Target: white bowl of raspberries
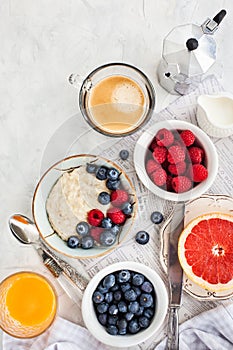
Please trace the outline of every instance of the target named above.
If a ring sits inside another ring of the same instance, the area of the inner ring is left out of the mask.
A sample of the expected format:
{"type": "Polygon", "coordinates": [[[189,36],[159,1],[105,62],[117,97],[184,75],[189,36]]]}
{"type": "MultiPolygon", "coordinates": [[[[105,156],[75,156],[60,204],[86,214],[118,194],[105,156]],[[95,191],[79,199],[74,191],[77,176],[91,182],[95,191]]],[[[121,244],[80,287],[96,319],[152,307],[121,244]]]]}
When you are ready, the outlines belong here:
{"type": "Polygon", "coordinates": [[[89,330],[98,340],[107,345],[121,348],[135,346],[144,341],[156,333],[162,325],[166,317],[168,305],[168,294],[165,286],[161,278],[154,270],[143,264],[132,261],[126,261],[113,264],[99,271],[90,281],[84,293],[82,301],[82,312],[84,323],[89,330]]]}
{"type": "Polygon", "coordinates": [[[134,163],[137,174],[144,185],[153,193],[164,199],[174,201],[187,201],[200,196],[208,190],[214,181],[218,170],[218,156],[214,144],[204,131],[195,125],[184,121],[176,120],[167,120],[155,124],[143,133],[136,144],[134,154],[134,163]]]}

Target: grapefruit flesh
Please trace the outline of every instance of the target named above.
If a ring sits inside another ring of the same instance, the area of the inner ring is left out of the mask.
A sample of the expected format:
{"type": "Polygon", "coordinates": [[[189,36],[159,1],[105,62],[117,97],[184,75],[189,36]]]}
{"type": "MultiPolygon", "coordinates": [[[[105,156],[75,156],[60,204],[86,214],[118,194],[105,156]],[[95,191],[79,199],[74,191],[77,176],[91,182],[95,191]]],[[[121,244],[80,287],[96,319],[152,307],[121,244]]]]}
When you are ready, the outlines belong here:
{"type": "Polygon", "coordinates": [[[217,291],[233,289],[233,216],[231,215],[220,213],[210,213],[198,217],[189,223],[180,235],[178,246],[178,253],[180,262],[183,269],[187,276],[194,282],[202,287],[212,291],[217,291]]]}

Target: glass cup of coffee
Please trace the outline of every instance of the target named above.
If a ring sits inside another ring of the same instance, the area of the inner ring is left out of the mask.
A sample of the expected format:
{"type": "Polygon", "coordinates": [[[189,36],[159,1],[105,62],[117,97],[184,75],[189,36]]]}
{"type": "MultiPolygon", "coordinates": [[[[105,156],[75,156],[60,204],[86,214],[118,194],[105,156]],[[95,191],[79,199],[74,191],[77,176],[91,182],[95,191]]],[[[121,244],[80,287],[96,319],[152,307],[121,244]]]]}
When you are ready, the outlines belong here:
{"type": "Polygon", "coordinates": [[[37,273],[29,271],[22,271],[13,274],[4,279],[0,284],[0,300],[1,304],[0,313],[0,328],[7,333],[16,338],[31,338],[39,335],[48,329],[53,322],[55,318],[57,310],[57,296],[54,288],[50,282],[43,276],[37,273]]]}
{"type": "Polygon", "coordinates": [[[80,88],[79,97],[79,105],[82,115],[92,128],[101,133],[109,136],[118,137],[128,135],[136,131],[144,125],[150,118],[155,105],[155,92],[151,82],[144,73],[137,68],[131,65],[123,63],[110,63],[101,66],[93,70],[84,80],[79,74],[72,74],[69,78],[69,82],[75,87],[80,88]]]}

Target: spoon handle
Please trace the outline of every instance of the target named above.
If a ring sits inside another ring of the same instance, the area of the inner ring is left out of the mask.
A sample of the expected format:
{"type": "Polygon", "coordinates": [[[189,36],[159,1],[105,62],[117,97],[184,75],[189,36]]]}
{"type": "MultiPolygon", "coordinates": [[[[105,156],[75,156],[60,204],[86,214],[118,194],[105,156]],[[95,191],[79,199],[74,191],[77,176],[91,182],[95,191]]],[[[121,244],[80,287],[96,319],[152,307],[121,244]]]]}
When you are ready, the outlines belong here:
{"type": "Polygon", "coordinates": [[[41,247],[47,255],[54,259],[57,264],[62,270],[67,277],[78,287],[81,292],[84,292],[85,288],[86,289],[88,282],[88,280],[83,276],[74,268],[68,263],[56,255],[40,240],[40,245],[41,247]]]}

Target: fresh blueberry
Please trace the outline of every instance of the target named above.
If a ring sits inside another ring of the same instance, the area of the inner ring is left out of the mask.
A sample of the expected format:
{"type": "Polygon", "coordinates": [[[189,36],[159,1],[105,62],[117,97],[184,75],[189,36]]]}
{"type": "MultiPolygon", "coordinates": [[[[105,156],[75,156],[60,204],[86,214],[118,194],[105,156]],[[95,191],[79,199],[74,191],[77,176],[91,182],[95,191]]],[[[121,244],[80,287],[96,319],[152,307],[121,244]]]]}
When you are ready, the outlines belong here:
{"type": "Polygon", "coordinates": [[[132,301],[134,302],[130,302],[128,306],[128,311],[133,313],[134,315],[137,311],[138,313],[139,307],[140,307],[138,302],[136,301],[132,301]]]}
{"type": "Polygon", "coordinates": [[[124,294],[127,290],[131,289],[131,287],[130,283],[124,283],[122,284],[121,285],[121,289],[124,294]]]}
{"type": "Polygon", "coordinates": [[[122,298],[122,292],[120,290],[116,290],[118,291],[115,291],[113,296],[115,301],[120,301],[122,298]]]}
{"type": "Polygon", "coordinates": [[[76,227],[76,230],[79,235],[84,236],[88,234],[89,230],[89,226],[87,222],[81,221],[83,222],[78,223],[76,227]]]}
{"type": "Polygon", "coordinates": [[[102,192],[98,195],[98,200],[100,204],[105,205],[109,204],[110,202],[110,197],[109,193],[108,193],[104,191],[102,192]]]}
{"type": "Polygon", "coordinates": [[[145,329],[146,327],[147,329],[150,324],[150,321],[147,317],[143,316],[141,318],[140,316],[138,320],[139,324],[140,327],[145,329]]]}
{"type": "Polygon", "coordinates": [[[110,230],[106,230],[102,232],[100,236],[100,243],[104,246],[109,246],[113,245],[116,241],[116,237],[110,230]]]}
{"type": "Polygon", "coordinates": [[[107,178],[111,180],[117,180],[120,174],[118,170],[114,168],[110,168],[107,173],[107,178]]]}
{"type": "Polygon", "coordinates": [[[99,304],[98,303],[97,310],[99,314],[101,314],[106,313],[109,307],[108,303],[104,302],[103,302],[99,304]]]}
{"type": "Polygon", "coordinates": [[[127,290],[124,294],[125,299],[128,301],[135,301],[137,299],[137,295],[133,289],[128,289],[130,290],[127,290]]]}
{"type": "Polygon", "coordinates": [[[120,151],[119,155],[122,160],[124,160],[128,159],[129,155],[129,151],[124,149],[120,151]]]}
{"type": "Polygon", "coordinates": [[[108,325],[116,325],[118,320],[118,318],[119,317],[110,315],[108,318],[108,325]]]}
{"type": "Polygon", "coordinates": [[[137,297],[141,295],[141,293],[142,293],[140,288],[135,286],[132,287],[132,288],[135,292],[137,295],[137,297]]]}
{"type": "Polygon", "coordinates": [[[111,306],[110,304],[108,311],[110,315],[115,316],[118,314],[119,310],[117,306],[118,305],[113,304],[111,306]]]}
{"type": "Polygon", "coordinates": [[[86,171],[89,173],[95,173],[97,168],[97,165],[96,165],[92,163],[87,163],[86,166],[86,171]]]}
{"type": "Polygon", "coordinates": [[[105,295],[105,300],[107,303],[111,303],[113,299],[113,293],[111,292],[107,292],[105,295]]]}
{"type": "Polygon", "coordinates": [[[110,190],[117,190],[119,188],[120,184],[120,180],[112,180],[108,179],[106,182],[106,187],[110,190]]]}
{"type": "Polygon", "coordinates": [[[152,295],[147,293],[143,293],[142,295],[141,293],[140,300],[140,305],[144,307],[151,307],[153,304],[153,299],[152,295]]]}
{"type": "Polygon", "coordinates": [[[129,312],[128,311],[125,315],[125,317],[127,321],[131,321],[133,319],[134,315],[133,313],[129,312]]]}
{"type": "Polygon", "coordinates": [[[136,316],[140,316],[143,315],[144,311],[144,307],[143,306],[139,306],[139,308],[137,312],[135,314],[136,316]]]}
{"type": "Polygon", "coordinates": [[[129,323],[128,327],[129,331],[131,334],[135,334],[138,333],[139,329],[140,331],[140,327],[137,320],[131,320],[129,323]]]}
{"type": "Polygon", "coordinates": [[[118,333],[118,328],[117,327],[113,325],[109,325],[106,330],[107,330],[107,332],[111,335],[117,335],[118,333]]]}
{"type": "Polygon", "coordinates": [[[115,292],[115,291],[119,290],[119,286],[120,285],[116,284],[112,287],[111,286],[111,291],[115,292]]]}
{"type": "Polygon", "coordinates": [[[152,222],[156,224],[160,224],[163,220],[163,216],[162,213],[161,213],[157,211],[153,212],[152,211],[151,218],[150,216],[152,222]]]}
{"type": "Polygon", "coordinates": [[[118,334],[121,335],[126,335],[127,331],[127,328],[119,328],[118,334]]]}
{"type": "Polygon", "coordinates": [[[94,241],[92,237],[88,235],[87,235],[83,237],[82,236],[81,243],[81,248],[85,249],[89,249],[93,247],[94,243],[94,241]]]}
{"type": "Polygon", "coordinates": [[[143,283],[145,278],[144,275],[140,274],[135,274],[132,278],[132,284],[135,286],[141,286],[143,283]]]}
{"type": "Polygon", "coordinates": [[[125,328],[125,331],[127,327],[127,323],[126,319],[122,318],[123,319],[119,319],[117,322],[117,326],[119,330],[120,332],[120,330],[124,330],[125,328]]]}
{"type": "Polygon", "coordinates": [[[108,168],[104,166],[102,166],[98,168],[96,172],[96,178],[100,180],[106,180],[107,178],[107,176],[108,168]]]}
{"type": "Polygon", "coordinates": [[[127,311],[127,305],[124,301],[120,301],[118,304],[118,306],[119,312],[124,313],[128,312],[127,311]]]}
{"type": "Polygon", "coordinates": [[[111,230],[112,234],[113,232],[116,237],[121,230],[120,226],[116,224],[117,225],[112,226],[111,230]]]}
{"type": "Polygon", "coordinates": [[[70,236],[68,239],[67,244],[69,248],[77,248],[79,245],[79,238],[76,236],[70,236]]]}
{"type": "Polygon", "coordinates": [[[118,282],[120,283],[124,283],[129,281],[130,279],[130,272],[127,270],[123,270],[119,272],[118,277],[118,282]]]}
{"type": "Polygon", "coordinates": [[[123,204],[122,208],[122,212],[126,215],[131,215],[133,211],[133,205],[131,203],[127,202],[123,204]]]}
{"type": "Polygon", "coordinates": [[[101,314],[98,315],[98,320],[100,323],[101,324],[104,326],[107,324],[107,314],[105,313],[101,314]]]}
{"type": "Polygon", "coordinates": [[[145,317],[149,318],[149,319],[153,317],[154,315],[154,309],[150,308],[146,308],[144,311],[144,313],[143,313],[145,317]]]}
{"type": "Polygon", "coordinates": [[[138,233],[137,231],[136,238],[136,242],[142,245],[143,245],[149,242],[149,238],[150,238],[149,234],[145,231],[139,231],[138,233]]]}
{"type": "Polygon", "coordinates": [[[108,289],[114,286],[115,284],[115,280],[116,282],[115,276],[112,274],[110,274],[106,276],[103,280],[103,286],[108,288],[108,289]]]}
{"type": "Polygon", "coordinates": [[[99,289],[97,290],[104,294],[108,292],[108,288],[100,284],[100,286],[99,284],[97,289],[99,289]]]}
{"type": "Polygon", "coordinates": [[[97,291],[95,291],[92,297],[93,302],[96,304],[101,304],[99,303],[103,302],[104,298],[104,296],[101,292],[97,291]]]}
{"type": "Polygon", "coordinates": [[[111,228],[113,224],[111,219],[107,217],[103,219],[101,223],[101,227],[108,229],[112,229],[111,228]]]}
{"type": "Polygon", "coordinates": [[[153,288],[152,284],[148,281],[146,281],[142,284],[141,289],[141,290],[147,293],[151,293],[153,289],[153,288]]]}

